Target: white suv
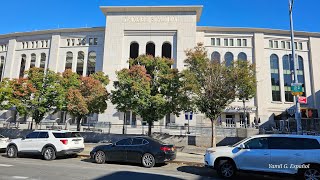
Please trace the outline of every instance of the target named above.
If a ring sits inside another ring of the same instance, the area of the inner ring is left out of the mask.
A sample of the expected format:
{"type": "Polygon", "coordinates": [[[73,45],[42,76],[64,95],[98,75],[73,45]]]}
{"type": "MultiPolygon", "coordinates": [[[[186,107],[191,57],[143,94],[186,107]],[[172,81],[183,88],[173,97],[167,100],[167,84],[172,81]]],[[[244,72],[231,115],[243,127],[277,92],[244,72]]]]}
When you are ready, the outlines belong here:
{"type": "Polygon", "coordinates": [[[84,140],[81,136],[79,132],[66,131],[52,130],[37,130],[27,135],[25,138],[14,139],[8,144],[7,149],[7,156],[10,158],[14,158],[18,156],[18,154],[37,154],[42,155],[45,160],[52,160],[56,158],[56,156],[69,155],[80,153],[84,150],[84,140]]]}
{"type": "Polygon", "coordinates": [[[316,136],[298,135],[258,135],[243,140],[231,146],[225,146],[214,148],[216,149],[211,148],[207,149],[204,160],[205,162],[205,166],[210,167],[215,169],[219,175],[225,178],[231,178],[236,175],[236,171],[244,171],[268,173],[272,174],[274,173],[298,175],[302,179],[320,179],[320,137],[316,136]]]}

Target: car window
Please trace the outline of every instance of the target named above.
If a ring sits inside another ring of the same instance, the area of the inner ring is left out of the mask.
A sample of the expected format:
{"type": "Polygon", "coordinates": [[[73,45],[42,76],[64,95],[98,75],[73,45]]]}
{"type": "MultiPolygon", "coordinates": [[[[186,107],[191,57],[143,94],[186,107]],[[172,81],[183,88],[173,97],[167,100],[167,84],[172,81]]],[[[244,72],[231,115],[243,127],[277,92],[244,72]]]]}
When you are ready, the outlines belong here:
{"type": "Polygon", "coordinates": [[[143,144],[143,140],[145,139],[139,138],[134,138],[132,141],[132,145],[142,145],[143,144]]]}
{"type": "Polygon", "coordinates": [[[39,132],[33,132],[29,134],[26,136],[26,139],[30,139],[33,138],[33,139],[38,137],[39,132]]]}
{"type": "Polygon", "coordinates": [[[268,142],[267,138],[261,137],[263,138],[255,138],[248,141],[244,143],[246,149],[268,149],[268,142]]]}
{"type": "Polygon", "coordinates": [[[320,145],[318,141],[319,140],[313,139],[309,139],[305,138],[303,141],[304,145],[304,149],[320,149],[320,145]]]}
{"type": "Polygon", "coordinates": [[[143,139],[143,144],[148,144],[149,142],[147,140],[143,139]]]}
{"type": "Polygon", "coordinates": [[[57,138],[67,138],[66,135],[66,133],[53,133],[54,137],[57,138]]]}
{"type": "Polygon", "coordinates": [[[126,138],[128,139],[124,139],[117,142],[116,145],[121,145],[119,146],[127,145],[131,145],[131,143],[132,139],[130,138],[126,138]]]}
{"type": "Polygon", "coordinates": [[[305,149],[320,149],[320,145],[318,141],[316,139],[300,138],[282,137],[269,137],[269,149],[284,149],[288,150],[305,149]]]}
{"type": "Polygon", "coordinates": [[[48,132],[40,132],[38,136],[38,138],[48,138],[49,136],[48,137],[48,132]]]}

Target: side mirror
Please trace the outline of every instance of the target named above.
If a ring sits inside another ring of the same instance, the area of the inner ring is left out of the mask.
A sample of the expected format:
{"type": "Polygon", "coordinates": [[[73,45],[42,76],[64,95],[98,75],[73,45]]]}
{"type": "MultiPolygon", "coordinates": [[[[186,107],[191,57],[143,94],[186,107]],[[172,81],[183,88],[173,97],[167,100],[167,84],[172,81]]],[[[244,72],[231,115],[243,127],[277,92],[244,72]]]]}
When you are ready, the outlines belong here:
{"type": "Polygon", "coordinates": [[[245,149],[245,145],[244,144],[240,144],[238,148],[241,149],[245,149]]]}

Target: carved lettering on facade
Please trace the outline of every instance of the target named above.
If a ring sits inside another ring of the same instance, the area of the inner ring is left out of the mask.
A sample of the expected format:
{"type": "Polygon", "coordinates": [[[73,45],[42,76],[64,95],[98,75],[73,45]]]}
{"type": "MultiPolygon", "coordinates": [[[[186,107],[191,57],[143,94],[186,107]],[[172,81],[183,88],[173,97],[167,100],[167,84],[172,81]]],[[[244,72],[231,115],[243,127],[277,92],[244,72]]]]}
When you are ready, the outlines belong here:
{"type": "Polygon", "coordinates": [[[165,22],[163,23],[172,22],[178,22],[178,17],[170,16],[144,16],[140,17],[126,17],[124,18],[124,22],[137,23],[160,23],[165,22]]]}

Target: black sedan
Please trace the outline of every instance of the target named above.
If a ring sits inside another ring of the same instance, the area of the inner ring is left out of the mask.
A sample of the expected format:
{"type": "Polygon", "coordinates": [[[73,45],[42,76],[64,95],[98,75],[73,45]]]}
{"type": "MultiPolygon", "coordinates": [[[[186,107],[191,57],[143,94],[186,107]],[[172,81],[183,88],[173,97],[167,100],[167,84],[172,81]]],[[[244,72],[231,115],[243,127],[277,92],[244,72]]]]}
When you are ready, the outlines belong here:
{"type": "Polygon", "coordinates": [[[126,138],[119,141],[115,143],[103,145],[100,145],[94,148],[90,153],[91,158],[95,160],[95,162],[101,164],[107,161],[118,162],[123,162],[142,163],[143,166],[148,168],[152,167],[157,163],[163,163],[166,161],[174,160],[176,157],[176,149],[173,145],[169,145],[162,142],[149,137],[132,137],[130,138],[126,138]]]}

